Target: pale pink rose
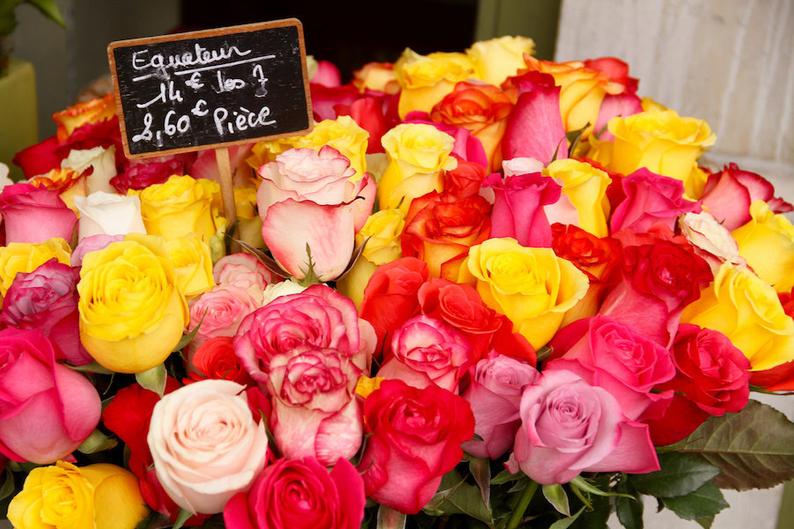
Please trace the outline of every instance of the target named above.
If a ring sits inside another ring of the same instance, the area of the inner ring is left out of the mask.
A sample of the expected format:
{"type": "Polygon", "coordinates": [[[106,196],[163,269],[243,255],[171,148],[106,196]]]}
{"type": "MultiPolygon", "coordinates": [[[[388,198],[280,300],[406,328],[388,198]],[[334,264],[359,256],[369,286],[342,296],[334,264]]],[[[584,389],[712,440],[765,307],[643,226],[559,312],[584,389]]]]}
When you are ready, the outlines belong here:
{"type": "Polygon", "coordinates": [[[530,365],[504,355],[492,355],[489,359],[479,360],[470,384],[462,396],[470,403],[475,420],[475,432],[479,437],[463,444],[464,450],[477,457],[496,459],[512,448],[516,433],[520,427],[519,408],[523,389],[534,382],[539,375],[536,369],[530,365]]]}
{"type": "Polygon", "coordinates": [[[344,271],[354,250],[354,235],[365,223],[371,211],[375,197],[375,183],[368,174],[355,183],[349,179],[355,174],[348,159],[331,147],[325,146],[318,153],[312,149],[291,149],[279,155],[276,160],[260,167],[259,173],[263,180],[257,192],[257,206],[263,225],[262,231],[263,239],[278,263],[292,276],[301,279],[308,273],[310,249],[315,272],[322,281],[335,279],[344,271]]]}
{"type": "Polygon", "coordinates": [[[401,380],[407,384],[421,389],[433,384],[445,389],[455,392],[465,367],[472,361],[473,351],[471,345],[464,335],[444,322],[431,317],[420,315],[408,320],[393,334],[390,355],[377,374],[378,377],[401,380]]]}
{"type": "Polygon", "coordinates": [[[542,171],[544,167],[543,163],[531,157],[519,157],[508,160],[502,160],[502,166],[505,177],[533,173],[538,173],[542,171]]]}
{"type": "Polygon", "coordinates": [[[567,483],[583,472],[610,472],[647,473],[660,469],[647,425],[630,421],[624,417],[620,404],[607,390],[590,385],[576,374],[563,370],[542,373],[535,383],[525,388],[520,405],[521,426],[516,435],[513,452],[506,466],[513,474],[521,470],[539,484],[567,483]]]}
{"type": "Polygon", "coordinates": [[[13,242],[30,243],[40,243],[52,238],[60,238],[71,241],[77,221],[75,213],[69,209],[60,197],[57,191],[39,188],[27,183],[20,183],[4,187],[0,195],[0,214],[5,232],[5,245],[13,242]]]}
{"type": "Polygon", "coordinates": [[[125,240],[123,235],[113,235],[97,234],[82,239],[72,253],[70,259],[70,264],[73,266],[78,267],[82,265],[82,261],[86,254],[94,251],[101,250],[113,242],[125,240]]]}
{"type": "Polygon", "coordinates": [[[157,477],[169,497],[182,508],[194,513],[211,514],[221,512],[229,499],[237,493],[246,490],[265,465],[268,443],[264,422],[255,421],[247,403],[243,386],[232,381],[208,379],[192,383],[164,396],[155,406],[152,414],[147,440],[152,456],[157,477]]]}
{"type": "Polygon", "coordinates": [[[715,217],[708,212],[704,211],[700,213],[687,213],[679,218],[679,226],[682,233],[696,249],[698,254],[708,262],[715,276],[722,262],[742,265],[746,265],[746,260],[739,255],[738,244],[726,227],[717,221],[715,217]]]}
{"type": "Polygon", "coordinates": [[[213,268],[213,274],[215,281],[218,285],[231,285],[246,290],[261,304],[262,294],[266,287],[277,280],[261,261],[251,254],[245,253],[235,253],[223,257],[216,262],[213,268]]]}
{"type": "Polygon", "coordinates": [[[189,330],[193,329],[201,323],[193,343],[197,345],[210,338],[221,336],[231,337],[235,335],[243,319],[258,308],[258,302],[248,291],[228,284],[222,284],[203,294],[190,303],[190,317],[189,330]]]}
{"type": "Polygon", "coordinates": [[[273,358],[269,366],[267,387],[273,407],[271,425],[276,444],[285,457],[297,459],[312,457],[326,465],[331,465],[339,458],[348,459],[354,456],[361,446],[363,429],[360,407],[355,397],[355,387],[361,372],[348,357],[336,350],[304,346],[273,358]]]}

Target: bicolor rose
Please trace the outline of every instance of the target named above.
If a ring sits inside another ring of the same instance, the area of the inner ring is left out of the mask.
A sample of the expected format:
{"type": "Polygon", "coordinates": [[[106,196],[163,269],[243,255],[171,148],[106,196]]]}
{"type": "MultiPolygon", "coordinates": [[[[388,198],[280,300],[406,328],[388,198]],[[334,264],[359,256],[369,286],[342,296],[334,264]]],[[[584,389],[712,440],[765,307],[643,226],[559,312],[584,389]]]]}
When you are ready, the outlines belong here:
{"type": "Polygon", "coordinates": [[[199,344],[213,337],[234,337],[244,318],[258,308],[258,303],[247,291],[231,285],[226,284],[217,286],[199,297],[190,304],[190,317],[189,330],[198,328],[194,344],[199,344]]]}
{"type": "Polygon", "coordinates": [[[52,238],[59,238],[70,241],[72,237],[77,220],[75,213],[61,200],[57,191],[37,188],[30,184],[21,183],[4,187],[0,195],[0,216],[2,216],[6,244],[13,243],[41,243],[52,238]]]}

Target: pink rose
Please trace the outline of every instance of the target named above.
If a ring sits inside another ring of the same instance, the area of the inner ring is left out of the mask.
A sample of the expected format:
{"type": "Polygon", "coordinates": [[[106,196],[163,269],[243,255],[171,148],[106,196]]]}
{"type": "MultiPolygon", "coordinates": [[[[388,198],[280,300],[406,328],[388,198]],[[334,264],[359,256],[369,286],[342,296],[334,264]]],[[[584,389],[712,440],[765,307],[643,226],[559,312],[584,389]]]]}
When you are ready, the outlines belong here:
{"type": "Polygon", "coordinates": [[[86,378],[55,361],[55,350],[50,340],[38,331],[8,328],[0,331],[0,435],[0,452],[15,461],[27,461],[40,464],[50,464],[71,454],[92,432],[99,422],[101,407],[101,402],[96,390],[86,378]]]}
{"type": "Polygon", "coordinates": [[[702,198],[702,205],[726,228],[731,231],[743,225],[751,220],[749,209],[752,202],[756,200],[762,200],[769,203],[774,213],[784,213],[794,211],[794,206],[782,199],[774,197],[774,186],[759,174],[740,169],[734,162],[726,166],[722,171],[711,174],[707,181],[702,198]]]}
{"type": "Polygon", "coordinates": [[[658,460],[646,425],[630,421],[624,417],[619,402],[605,389],[592,386],[575,374],[564,370],[543,372],[536,383],[525,388],[520,405],[521,426],[516,435],[513,454],[506,465],[513,474],[521,470],[539,484],[567,483],[583,472],[610,472],[647,473],[660,469],[658,460]]]}
{"type": "Polygon", "coordinates": [[[77,221],[75,213],[66,206],[56,190],[40,189],[30,184],[21,183],[4,187],[0,195],[0,216],[2,216],[5,233],[5,245],[13,242],[32,243],[40,243],[52,238],[60,238],[71,241],[77,221]]]}
{"type": "Polygon", "coordinates": [[[475,420],[475,434],[480,437],[464,443],[463,447],[465,451],[477,457],[497,459],[512,448],[516,433],[520,427],[519,408],[524,388],[533,383],[539,375],[535,368],[528,364],[503,355],[493,355],[489,358],[481,360],[477,364],[473,377],[463,396],[470,403],[475,420]]]}
{"type": "Polygon", "coordinates": [[[110,179],[110,184],[121,194],[125,195],[129,189],[137,190],[144,189],[149,186],[163,183],[172,175],[180,175],[189,174],[188,169],[195,159],[195,154],[191,153],[157,157],[131,161],[121,173],[110,179]]]}
{"type": "Polygon", "coordinates": [[[377,340],[372,325],[358,317],[353,301],[324,285],[315,285],[300,293],[280,297],[246,317],[240,326],[235,339],[235,352],[250,375],[263,386],[268,382],[267,370],[276,355],[289,354],[298,347],[308,346],[314,349],[332,349],[351,359],[361,372],[367,370],[377,340]]]}
{"type": "Polygon", "coordinates": [[[152,456],[157,477],[165,491],[180,507],[193,513],[211,514],[221,512],[229,499],[236,494],[247,489],[265,465],[268,444],[264,421],[255,421],[249,409],[243,386],[228,380],[204,380],[182,387],[166,395],[157,402],[152,413],[147,441],[152,456]]]}
{"type": "Polygon", "coordinates": [[[377,375],[384,378],[401,380],[407,384],[420,389],[433,384],[453,392],[457,390],[459,380],[463,374],[466,366],[471,362],[474,352],[470,343],[464,335],[449,325],[435,318],[422,315],[408,320],[393,334],[390,353],[377,375]]]}
{"type": "Polygon", "coordinates": [[[347,459],[353,457],[361,446],[363,429],[360,406],[355,397],[355,389],[361,370],[353,364],[352,359],[338,350],[303,346],[274,357],[269,363],[267,387],[273,408],[270,423],[275,441],[281,453],[288,458],[315,458],[325,465],[330,465],[340,458],[347,459]]]}
{"type": "Polygon", "coordinates": [[[216,286],[190,303],[190,317],[189,330],[193,329],[201,323],[193,343],[199,344],[213,337],[225,336],[230,337],[235,335],[243,319],[258,308],[258,302],[245,290],[228,284],[216,286]]]}
{"type": "Polygon", "coordinates": [[[529,247],[550,247],[552,240],[551,226],[544,211],[544,206],[557,202],[561,194],[561,188],[553,179],[543,176],[539,173],[509,176],[503,180],[499,174],[493,174],[486,179],[483,185],[493,188],[495,199],[491,220],[491,238],[510,237],[516,238],[521,245],[529,247]]]}
{"type": "Polygon", "coordinates": [[[334,279],[344,271],[353,252],[355,234],[365,223],[371,211],[375,196],[375,183],[367,173],[356,183],[349,180],[355,173],[347,159],[331,146],[325,146],[318,153],[312,149],[291,149],[279,155],[276,160],[260,167],[259,173],[263,180],[257,192],[257,205],[263,224],[262,232],[264,241],[279,264],[294,277],[301,279],[308,273],[309,251],[318,277],[323,281],[334,279]]]}
{"type": "Polygon", "coordinates": [[[3,301],[0,316],[0,327],[4,326],[39,330],[57,345],[56,354],[59,360],[66,360],[74,365],[83,365],[91,362],[92,358],[82,346],[79,339],[79,317],[77,308],[78,296],[75,288],[79,278],[78,270],[53,259],[41,265],[32,272],[17,274],[3,301]]]}
{"type": "Polygon", "coordinates": [[[245,290],[261,304],[264,289],[270,284],[278,280],[266,267],[263,263],[254,256],[247,253],[235,253],[223,257],[216,262],[213,268],[213,274],[215,281],[218,285],[231,285],[245,290]]]}
{"type": "Polygon", "coordinates": [[[82,265],[82,261],[86,254],[99,250],[104,248],[113,242],[121,241],[124,240],[124,235],[113,235],[100,234],[87,237],[81,240],[71,254],[70,263],[72,266],[79,267],[82,265]]]}
{"type": "Polygon", "coordinates": [[[608,318],[598,316],[577,321],[561,332],[574,332],[582,336],[562,356],[548,363],[546,370],[565,370],[575,373],[590,384],[608,390],[619,402],[625,416],[637,420],[652,403],[662,400],[669,400],[673,395],[669,393],[650,393],[656,386],[669,381],[675,376],[675,367],[669,351],[657,343],[635,332],[629,327],[608,318]]]}
{"type": "Polygon", "coordinates": [[[679,180],[653,173],[643,167],[622,179],[622,186],[626,196],[613,213],[610,226],[610,232],[614,233],[623,229],[635,232],[645,232],[655,225],[660,224],[672,230],[675,226],[675,222],[678,216],[688,212],[700,212],[700,207],[698,203],[683,198],[684,190],[683,183],[679,180]]]}
{"type": "MultiPolygon", "coordinates": [[[[216,155],[216,150],[212,149],[199,151],[186,173],[196,179],[207,179],[220,182],[221,178],[219,173],[216,155]]],[[[240,170],[243,174],[247,175],[249,170],[246,160],[252,149],[253,143],[250,143],[241,145],[228,147],[228,151],[232,173],[235,174],[240,170]]]]}
{"type": "Polygon", "coordinates": [[[366,500],[362,480],[355,468],[347,460],[339,459],[331,472],[315,460],[308,458],[301,460],[281,459],[263,471],[249,491],[234,496],[224,508],[224,524],[227,529],[359,529],[363,519],[366,500]]]}

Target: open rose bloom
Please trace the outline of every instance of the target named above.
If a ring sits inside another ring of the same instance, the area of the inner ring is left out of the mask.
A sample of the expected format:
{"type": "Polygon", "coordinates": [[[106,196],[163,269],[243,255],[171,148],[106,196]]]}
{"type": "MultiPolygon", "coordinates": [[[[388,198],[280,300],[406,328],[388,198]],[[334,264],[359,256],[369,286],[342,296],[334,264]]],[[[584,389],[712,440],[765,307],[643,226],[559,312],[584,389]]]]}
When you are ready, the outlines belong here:
{"type": "Polygon", "coordinates": [[[788,215],[794,209],[765,177],[737,164],[707,168],[701,156],[716,140],[708,124],[647,99],[626,63],[612,56],[560,63],[533,58],[534,43],[527,37],[503,37],[473,44],[467,51],[420,54],[407,48],[393,63],[366,63],[350,77],[326,60],[308,60],[314,126],[309,133],[229,147],[234,189],[223,188],[213,149],[134,160],[126,159],[112,96],[76,105],[54,115],[59,133],[15,156],[28,180],[13,184],[0,163],[0,497],[17,529],[158,529],[177,525],[234,529],[601,528],[613,518],[629,529],[641,528],[642,495],[706,528],[727,505],[719,489],[770,488],[794,477],[794,423],[753,398],[753,391],[794,392],[794,228],[788,215]],[[235,196],[238,223],[221,206],[223,196],[235,196]]]}

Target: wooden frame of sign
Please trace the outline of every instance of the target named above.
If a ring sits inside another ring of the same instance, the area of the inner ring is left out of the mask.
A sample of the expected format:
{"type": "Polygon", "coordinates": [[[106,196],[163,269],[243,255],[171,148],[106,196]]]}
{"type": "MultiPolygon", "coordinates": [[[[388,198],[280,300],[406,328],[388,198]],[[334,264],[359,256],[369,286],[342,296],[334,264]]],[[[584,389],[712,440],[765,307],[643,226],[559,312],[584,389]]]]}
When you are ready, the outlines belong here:
{"type": "Polygon", "coordinates": [[[295,18],[275,21],[153,37],[116,41],[109,44],[107,50],[124,152],[128,158],[143,158],[214,149],[221,179],[224,213],[231,226],[236,220],[233,183],[228,147],[307,133],[312,127],[311,99],[302,24],[295,18]]]}

